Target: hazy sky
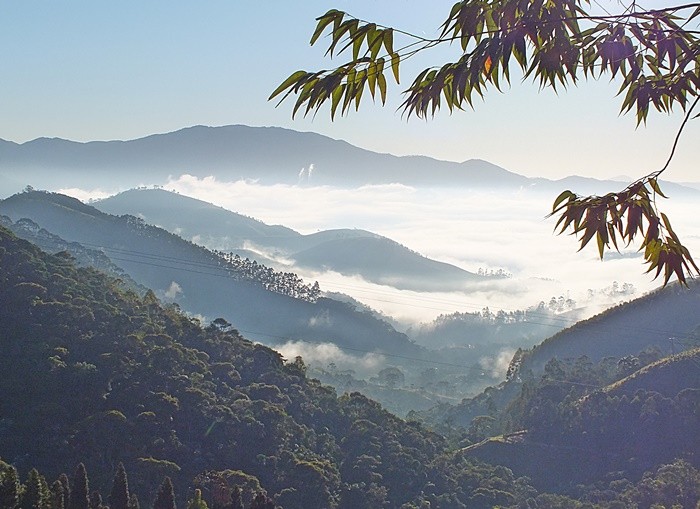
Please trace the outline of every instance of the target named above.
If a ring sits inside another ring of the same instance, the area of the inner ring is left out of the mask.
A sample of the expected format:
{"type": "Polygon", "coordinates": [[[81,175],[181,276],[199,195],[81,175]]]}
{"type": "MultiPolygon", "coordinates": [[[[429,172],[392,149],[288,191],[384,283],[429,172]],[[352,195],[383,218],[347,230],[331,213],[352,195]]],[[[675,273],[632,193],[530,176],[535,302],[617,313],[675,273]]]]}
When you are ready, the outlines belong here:
{"type": "MultiPolygon", "coordinates": [[[[312,70],[332,65],[322,57],[326,48],[307,45],[315,24],[314,18],[334,6],[362,18],[432,36],[444,18],[453,1],[396,0],[388,3],[365,0],[243,1],[134,1],[110,2],[91,0],[54,2],[25,0],[18,2],[3,2],[0,23],[0,138],[20,142],[43,136],[67,138],[80,141],[134,138],[193,125],[273,125],[321,133],[372,150],[402,154],[424,154],[447,160],[485,159],[516,172],[532,176],[560,177],[571,174],[605,177],[621,175],[640,176],[663,165],[682,117],[679,111],[672,117],[650,114],[649,126],[636,129],[633,116],[618,117],[619,101],[615,96],[617,86],[606,81],[583,84],[558,96],[549,90],[539,92],[534,84],[516,82],[507,94],[490,93],[474,112],[443,114],[433,121],[405,120],[396,111],[402,87],[395,87],[386,109],[367,102],[360,112],[330,123],[325,109],[314,119],[290,120],[291,103],[276,109],[266,100],[270,92],[290,73],[301,68],[312,70]]],[[[666,178],[677,181],[700,181],[695,169],[700,153],[700,119],[690,124],[666,178]]],[[[417,60],[403,69],[403,86],[410,82],[411,74],[432,62],[441,64],[456,57],[457,48],[437,54],[434,60],[417,60]]],[[[616,10],[617,2],[600,2],[616,10]]]]}

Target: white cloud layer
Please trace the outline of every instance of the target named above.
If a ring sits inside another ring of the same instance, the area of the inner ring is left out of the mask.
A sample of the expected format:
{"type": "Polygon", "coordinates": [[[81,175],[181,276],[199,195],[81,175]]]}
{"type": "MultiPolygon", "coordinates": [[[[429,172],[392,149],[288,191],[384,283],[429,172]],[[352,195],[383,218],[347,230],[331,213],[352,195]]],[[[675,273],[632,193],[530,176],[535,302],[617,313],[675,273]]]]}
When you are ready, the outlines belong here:
{"type": "MultiPolygon", "coordinates": [[[[330,272],[321,273],[295,269],[307,281],[318,280],[323,290],[343,292],[408,324],[433,319],[439,314],[480,310],[487,306],[493,311],[522,309],[561,295],[575,300],[579,306],[588,306],[582,315],[589,316],[624,299],[629,299],[659,286],[660,282],[645,274],[640,256],[611,257],[602,263],[593,244],[578,252],[578,241],[567,235],[558,236],[553,233],[555,219],[545,219],[554,197],[530,190],[514,192],[480,191],[460,189],[424,189],[395,184],[345,189],[322,186],[263,185],[248,181],[224,182],[211,177],[201,178],[183,175],[169,180],[163,187],[272,224],[281,224],[305,234],[333,228],[351,228],[366,229],[393,239],[426,256],[475,272],[480,268],[505,270],[513,274],[511,279],[482,281],[457,292],[418,293],[370,283],[361,279],[330,272]],[[615,282],[633,284],[636,290],[633,296],[603,291],[615,282]]],[[[697,213],[695,204],[672,198],[660,204],[672,219],[677,232],[692,252],[700,253],[700,228],[694,218],[697,213]]],[[[103,196],[102,191],[63,190],[82,199],[103,196]]]]}

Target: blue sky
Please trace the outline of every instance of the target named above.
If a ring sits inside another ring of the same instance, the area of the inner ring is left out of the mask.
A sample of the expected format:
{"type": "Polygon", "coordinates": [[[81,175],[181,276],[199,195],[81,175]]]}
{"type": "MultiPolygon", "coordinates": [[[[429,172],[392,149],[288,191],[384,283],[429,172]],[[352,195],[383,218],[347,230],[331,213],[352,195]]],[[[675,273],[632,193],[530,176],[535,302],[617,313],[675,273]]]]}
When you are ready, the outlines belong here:
{"type": "MultiPolygon", "coordinates": [[[[475,110],[449,116],[445,113],[431,121],[405,120],[395,111],[400,101],[400,86],[394,87],[386,108],[366,102],[359,112],[331,123],[325,110],[314,119],[290,120],[291,103],[275,108],[266,97],[290,73],[302,67],[309,70],[329,66],[322,46],[308,47],[316,17],[332,7],[347,10],[358,17],[420,33],[433,34],[450,8],[452,1],[396,0],[388,3],[367,0],[241,1],[54,1],[3,2],[0,28],[0,138],[20,142],[43,136],[79,140],[129,139],[197,124],[212,125],[238,124],[272,125],[317,132],[372,150],[397,154],[423,154],[450,160],[485,159],[521,174],[554,178],[575,174],[597,177],[640,176],[663,165],[681,119],[681,112],[669,117],[652,113],[647,127],[636,128],[633,116],[618,117],[619,99],[615,98],[616,86],[605,81],[587,83],[558,95],[549,90],[539,92],[535,84],[515,82],[507,94],[491,93],[475,110]]],[[[700,155],[700,119],[690,123],[666,178],[677,181],[700,181],[695,169],[700,155]]],[[[430,60],[416,60],[402,70],[402,85],[410,82],[411,74],[432,63],[443,63],[457,55],[446,49],[430,60]]]]}

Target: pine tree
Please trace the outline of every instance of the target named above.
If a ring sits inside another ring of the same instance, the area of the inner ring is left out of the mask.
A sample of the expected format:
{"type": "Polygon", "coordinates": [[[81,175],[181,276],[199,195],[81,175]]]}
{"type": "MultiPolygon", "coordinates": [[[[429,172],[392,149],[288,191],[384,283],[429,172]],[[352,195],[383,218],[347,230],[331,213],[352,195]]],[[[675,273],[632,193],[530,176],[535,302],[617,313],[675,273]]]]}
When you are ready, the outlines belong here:
{"type": "Polygon", "coordinates": [[[42,477],[36,469],[32,469],[29,473],[21,499],[20,506],[21,509],[49,509],[50,497],[48,486],[43,476],[42,477]]]}
{"type": "Polygon", "coordinates": [[[20,488],[19,477],[16,468],[1,461],[0,462],[0,508],[5,509],[14,509],[19,505],[20,488]]]}
{"type": "Polygon", "coordinates": [[[63,489],[63,509],[69,509],[70,503],[70,484],[68,476],[64,472],[59,476],[58,480],[61,484],[63,489]]]}
{"type": "Polygon", "coordinates": [[[50,508],[53,509],[66,509],[64,503],[64,488],[61,480],[56,480],[52,485],[50,491],[51,491],[50,508]]]}
{"type": "Polygon", "coordinates": [[[90,509],[101,509],[103,508],[102,501],[102,497],[99,491],[98,490],[94,490],[90,495],[89,500],[89,505],[90,509]]]}
{"type": "Polygon", "coordinates": [[[174,491],[171,479],[169,477],[165,477],[165,478],[159,489],[155,502],[154,501],[153,509],[176,509],[174,491]]]}
{"type": "Polygon", "coordinates": [[[130,509],[140,509],[140,506],[138,498],[136,494],[135,493],[130,495],[128,507],[130,509]]]}
{"type": "Polygon", "coordinates": [[[89,485],[87,473],[84,464],[80,463],[77,467],[74,477],[70,494],[69,509],[89,509],[89,485]]]}
{"type": "Polygon", "coordinates": [[[109,496],[109,505],[111,509],[129,509],[129,492],[127,476],[123,464],[120,462],[117,468],[117,471],[114,478],[111,492],[109,496]]]}

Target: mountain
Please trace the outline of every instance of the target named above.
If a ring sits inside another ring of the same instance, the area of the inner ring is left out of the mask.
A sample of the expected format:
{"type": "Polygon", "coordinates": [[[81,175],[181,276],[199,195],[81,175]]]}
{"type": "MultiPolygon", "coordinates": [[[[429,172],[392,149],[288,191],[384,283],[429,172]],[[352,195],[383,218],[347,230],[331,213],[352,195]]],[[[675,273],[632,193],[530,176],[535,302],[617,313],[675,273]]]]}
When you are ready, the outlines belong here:
{"type": "Polygon", "coordinates": [[[451,265],[426,258],[385,237],[373,236],[372,237],[338,238],[293,254],[292,257],[297,265],[316,269],[331,270],[347,275],[360,275],[366,280],[401,289],[424,291],[447,291],[464,289],[466,282],[482,279],[477,275],[451,265]]]}
{"type": "Polygon", "coordinates": [[[321,272],[331,270],[350,276],[358,275],[368,281],[400,288],[421,291],[463,290],[465,285],[481,278],[475,274],[451,265],[426,258],[387,238],[364,230],[350,229],[334,229],[303,235],[283,226],[272,226],[199,200],[159,189],[133,189],[93,203],[96,208],[111,214],[131,214],[213,249],[239,252],[244,246],[257,247],[269,256],[280,255],[301,267],[321,272]]]}
{"type": "Polygon", "coordinates": [[[217,127],[194,126],[170,133],[153,135],[129,141],[97,141],[82,143],[55,138],[41,138],[21,144],[7,142],[0,144],[0,174],[11,175],[23,174],[27,183],[43,187],[104,186],[122,187],[140,185],[145,174],[151,181],[162,182],[170,175],[190,174],[203,177],[213,175],[222,180],[254,179],[264,183],[357,185],[401,182],[410,185],[466,185],[478,187],[485,185],[505,184],[517,186],[527,179],[484,161],[472,160],[462,163],[441,161],[421,156],[400,157],[368,151],[315,133],[301,132],[275,127],[252,127],[239,125],[217,127]]]}
{"type": "MultiPolygon", "coordinates": [[[[78,242],[89,248],[100,250],[138,283],[152,289],[161,297],[177,304],[190,313],[203,316],[208,320],[223,317],[248,336],[268,344],[278,344],[293,340],[334,343],[339,346],[372,352],[381,351],[423,356],[426,352],[411,343],[405,335],[397,332],[388,324],[367,313],[358,312],[352,306],[328,299],[320,298],[313,302],[267,289],[265,281],[247,277],[245,272],[238,276],[214,253],[166,231],[149,225],[134,216],[112,216],[64,195],[34,191],[22,193],[0,201],[0,213],[15,221],[28,218],[50,232],[70,242],[78,242]]],[[[249,263],[244,270],[262,272],[264,278],[274,277],[273,271],[249,263]]],[[[287,286],[299,283],[290,281],[287,286]]],[[[277,274],[287,279],[289,275],[277,274]]]]}
{"type": "Polygon", "coordinates": [[[151,224],[157,225],[189,240],[193,240],[212,249],[231,250],[243,248],[247,242],[259,246],[273,249],[277,245],[285,246],[300,239],[302,235],[292,229],[278,225],[268,225],[258,220],[197,199],[160,189],[145,189],[141,188],[125,191],[90,204],[107,214],[120,215],[128,214],[136,216],[151,224]]]}
{"type": "MultiPolygon", "coordinates": [[[[697,447],[700,392],[697,388],[698,351],[667,359],[636,373],[632,395],[621,381],[618,387],[576,398],[573,390],[552,391],[557,380],[549,379],[522,396],[535,404],[526,416],[541,426],[456,449],[443,437],[418,424],[397,418],[357,392],[337,397],[333,390],[306,376],[304,360],[284,361],[277,353],[220,324],[204,327],[172,306],[162,306],[149,291],[142,297],[122,287],[119,281],[90,268],[77,268],[69,258],[47,254],[0,226],[0,379],[0,484],[4,507],[22,507],[32,500],[31,479],[43,482],[35,467],[50,481],[82,461],[88,469],[91,489],[107,493],[117,465],[123,463],[129,473],[129,489],[150,507],[157,487],[165,476],[172,478],[180,507],[197,487],[213,504],[225,502],[234,487],[240,488],[247,508],[256,492],[265,492],[273,505],[288,509],[315,508],[430,507],[438,509],[461,507],[588,507],[595,509],[618,507],[695,507],[700,497],[697,447]],[[685,373],[675,386],[666,383],[678,372],[685,373]],[[644,390],[663,382],[664,394],[644,390]],[[18,489],[18,477],[27,478],[26,490],[18,489]],[[552,486],[562,494],[544,493],[542,486],[552,486]],[[554,404],[566,405],[558,413],[554,404]]],[[[586,363],[573,367],[583,375],[595,373],[586,363]]]]}
{"type": "MultiPolygon", "coordinates": [[[[467,428],[475,417],[506,411],[513,403],[532,377],[538,378],[560,363],[574,364],[582,358],[588,363],[604,363],[609,360],[617,367],[618,360],[627,371],[637,369],[640,359],[693,348],[699,346],[700,320],[696,312],[700,303],[700,285],[691,281],[689,288],[674,284],[608,310],[556,333],[530,349],[518,349],[510,363],[507,375],[507,380],[495,387],[490,387],[474,397],[466,398],[454,405],[442,404],[422,413],[421,420],[439,429],[448,424],[467,428]]],[[[695,386],[681,378],[678,383],[695,386]]],[[[579,380],[584,388],[590,384],[585,380],[579,380]]],[[[695,373],[695,382],[700,379],[695,373]]],[[[520,326],[516,320],[513,325],[520,326]]],[[[478,319],[479,315],[469,318],[478,319]]]]}
{"type": "Polygon", "coordinates": [[[700,302],[700,284],[692,280],[687,288],[676,283],[629,302],[621,304],[589,319],[580,322],[552,336],[525,354],[522,359],[521,369],[530,369],[536,372],[541,372],[547,362],[553,358],[575,358],[585,355],[593,361],[597,361],[606,357],[621,357],[634,354],[649,347],[656,347],[671,354],[674,348],[683,349],[687,339],[700,324],[700,316],[696,313],[700,302]]]}
{"type": "Polygon", "coordinates": [[[574,491],[573,486],[601,482],[601,472],[619,472],[618,477],[634,478],[656,465],[682,458],[692,465],[700,465],[698,445],[700,437],[700,347],[687,352],[659,360],[611,385],[577,398],[572,387],[564,387],[552,374],[543,376],[537,388],[524,389],[520,399],[525,401],[526,412],[524,420],[529,423],[528,429],[490,438],[461,450],[465,456],[488,462],[499,462],[518,475],[528,476],[537,488],[549,491],[574,491]]]}

